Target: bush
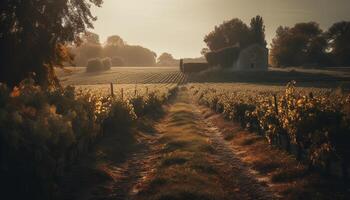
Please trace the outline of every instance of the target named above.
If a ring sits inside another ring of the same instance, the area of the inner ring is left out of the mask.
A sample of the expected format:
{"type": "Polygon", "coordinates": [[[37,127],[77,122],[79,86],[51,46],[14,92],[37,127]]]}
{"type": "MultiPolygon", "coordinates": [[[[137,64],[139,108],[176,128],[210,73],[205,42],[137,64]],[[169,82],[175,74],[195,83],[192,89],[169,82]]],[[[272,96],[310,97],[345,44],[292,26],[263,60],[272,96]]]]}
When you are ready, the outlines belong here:
{"type": "Polygon", "coordinates": [[[87,64],[86,69],[87,72],[95,72],[104,71],[105,68],[103,63],[102,62],[99,58],[93,58],[95,59],[90,59],[87,64]]]}
{"type": "Polygon", "coordinates": [[[137,118],[136,114],[135,114],[133,106],[130,103],[122,101],[116,100],[112,100],[110,111],[107,117],[103,122],[103,129],[104,134],[118,134],[121,136],[120,134],[128,132],[134,123],[137,118]]]}
{"type": "Polygon", "coordinates": [[[64,168],[74,161],[81,154],[85,152],[99,134],[99,126],[96,120],[96,103],[95,98],[87,94],[79,96],[75,94],[74,88],[70,87],[64,89],[44,90],[33,84],[34,80],[26,80],[21,83],[19,87],[10,92],[6,86],[1,85],[0,90],[0,145],[2,149],[1,168],[2,179],[1,184],[6,194],[11,194],[15,200],[17,195],[31,199],[53,199],[54,195],[57,194],[56,188],[57,178],[61,176],[64,168]]]}
{"type": "Polygon", "coordinates": [[[137,96],[133,98],[130,101],[130,102],[132,105],[134,109],[135,114],[139,117],[140,117],[144,115],[145,103],[146,103],[144,98],[142,97],[144,96],[137,96]]]}
{"type": "Polygon", "coordinates": [[[113,57],[111,63],[112,61],[112,66],[125,66],[125,63],[123,58],[119,57],[113,57]]]}
{"type": "Polygon", "coordinates": [[[348,147],[350,140],[350,96],[341,94],[337,95],[330,93],[321,93],[316,95],[312,93],[306,95],[296,90],[294,80],[287,85],[286,90],[278,96],[270,93],[271,92],[263,93],[256,91],[253,94],[246,91],[234,91],[226,90],[218,91],[212,88],[191,88],[198,98],[200,103],[220,112],[228,119],[240,122],[243,127],[251,130],[256,131],[265,136],[270,144],[278,146],[294,153],[298,159],[308,161],[311,166],[321,167],[328,171],[332,162],[340,161],[342,164],[342,169],[344,178],[348,178],[348,169],[350,162],[350,151],[348,147]]]}
{"type": "Polygon", "coordinates": [[[112,65],[112,63],[111,58],[107,58],[109,57],[102,59],[101,61],[103,65],[104,70],[110,70],[112,65]]]}
{"type": "Polygon", "coordinates": [[[136,97],[132,104],[127,100],[119,100],[115,98],[95,95],[89,92],[77,91],[72,87],[51,89],[46,90],[34,84],[33,80],[29,79],[22,82],[19,87],[11,90],[5,85],[0,83],[0,145],[1,153],[0,172],[1,176],[0,184],[4,192],[0,194],[6,197],[11,195],[12,199],[56,199],[59,193],[57,185],[66,168],[76,161],[80,156],[85,154],[103,133],[110,134],[119,134],[120,139],[131,138],[130,130],[135,124],[136,117],[135,108],[140,116],[148,112],[153,114],[161,108],[161,104],[174,93],[174,89],[162,91],[168,95],[148,95],[146,105],[142,97],[136,97]]]}

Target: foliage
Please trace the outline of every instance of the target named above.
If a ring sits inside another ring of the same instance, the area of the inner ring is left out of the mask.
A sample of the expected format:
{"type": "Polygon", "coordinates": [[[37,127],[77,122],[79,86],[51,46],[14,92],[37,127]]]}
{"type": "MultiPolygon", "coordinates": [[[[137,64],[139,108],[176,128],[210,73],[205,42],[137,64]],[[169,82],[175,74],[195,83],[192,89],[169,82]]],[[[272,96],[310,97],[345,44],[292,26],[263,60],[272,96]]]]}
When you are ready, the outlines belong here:
{"type": "Polygon", "coordinates": [[[0,122],[0,138],[2,150],[1,174],[7,175],[2,181],[6,182],[8,194],[15,195],[23,195],[22,197],[37,199],[52,198],[56,189],[55,182],[62,173],[63,169],[79,155],[85,151],[98,135],[99,125],[96,123],[95,106],[96,99],[88,94],[79,96],[74,93],[74,88],[69,87],[65,89],[49,90],[43,90],[39,87],[33,84],[34,80],[24,80],[17,89],[16,87],[10,94],[6,86],[2,86],[1,98],[6,99],[6,103],[0,108],[2,115],[0,122]]]}
{"type": "Polygon", "coordinates": [[[233,20],[223,22],[220,26],[215,26],[215,29],[207,35],[205,36],[204,41],[207,45],[211,51],[217,51],[221,49],[239,44],[239,46],[243,48],[252,44],[257,43],[266,46],[265,35],[265,28],[263,20],[261,16],[257,16],[251,19],[250,27],[241,20],[237,18],[231,19],[233,20]]]}
{"type": "Polygon", "coordinates": [[[107,58],[109,57],[102,59],[101,61],[103,65],[104,70],[110,70],[112,65],[112,63],[111,58],[107,58]]]}
{"type": "Polygon", "coordinates": [[[265,39],[265,27],[264,22],[262,17],[258,15],[258,16],[255,17],[251,19],[250,25],[251,43],[255,44],[260,44],[264,46],[266,46],[267,43],[265,39]]]}
{"type": "Polygon", "coordinates": [[[271,54],[272,64],[276,66],[288,66],[311,65],[335,65],[346,66],[350,64],[349,58],[350,46],[349,47],[350,42],[348,38],[350,38],[350,22],[337,22],[330,27],[328,31],[324,32],[316,22],[298,23],[292,28],[280,26],[276,31],[276,35],[271,44],[271,54]]]}
{"type": "Polygon", "coordinates": [[[103,55],[107,57],[119,57],[123,59],[125,65],[128,66],[154,66],[156,63],[156,54],[150,50],[141,46],[133,45],[116,46],[110,45],[106,45],[103,49],[103,55]]]}
{"type": "Polygon", "coordinates": [[[235,45],[238,43],[243,46],[246,46],[248,42],[249,28],[246,24],[239,19],[236,18],[229,21],[225,21],[222,25],[216,26],[214,30],[207,35],[205,36],[204,41],[212,52],[213,51],[219,50],[223,48],[235,45]]]}
{"type": "Polygon", "coordinates": [[[150,50],[141,46],[133,45],[128,45],[123,39],[116,35],[111,36],[107,38],[105,45],[103,45],[100,43],[98,35],[94,33],[88,32],[82,36],[81,44],[77,46],[70,46],[70,52],[75,55],[74,63],[78,66],[85,66],[89,59],[108,57],[114,59],[115,66],[154,66],[156,63],[156,54],[150,50]]]}
{"type": "Polygon", "coordinates": [[[89,0],[59,1],[43,0],[39,1],[31,0],[22,1],[18,0],[5,0],[0,2],[0,58],[1,62],[0,71],[0,81],[6,83],[10,86],[14,86],[20,82],[30,74],[35,73],[35,77],[36,82],[44,86],[51,84],[57,84],[58,80],[55,76],[52,66],[60,65],[64,59],[59,52],[61,50],[60,45],[64,45],[69,42],[77,41],[80,33],[84,32],[88,28],[92,28],[92,21],[96,19],[92,14],[90,10],[92,4],[99,6],[102,4],[102,0],[89,0]]]}
{"type": "Polygon", "coordinates": [[[240,51],[240,48],[236,46],[231,46],[233,47],[228,47],[215,51],[209,52],[205,54],[205,57],[210,66],[219,66],[227,68],[232,67],[234,61],[238,59],[240,51]]]}
{"type": "Polygon", "coordinates": [[[80,46],[76,47],[72,47],[71,46],[70,51],[74,56],[74,60],[73,62],[75,66],[86,66],[89,60],[91,59],[98,58],[102,57],[102,53],[103,49],[101,45],[100,44],[86,43],[82,43],[80,46]]]}
{"type": "Polygon", "coordinates": [[[231,67],[233,63],[238,57],[241,49],[253,44],[260,44],[265,47],[266,46],[265,33],[265,28],[263,20],[261,16],[257,16],[251,19],[250,26],[246,25],[242,20],[236,18],[229,21],[225,21],[222,25],[216,26],[214,30],[204,37],[204,41],[207,45],[210,50],[204,49],[202,51],[206,58],[209,64],[212,66],[231,67]]]}
{"type": "Polygon", "coordinates": [[[350,64],[350,22],[348,21],[344,21],[333,24],[326,33],[326,37],[329,43],[329,48],[331,49],[331,53],[333,57],[334,63],[340,65],[349,66],[350,64]]]}
{"type": "Polygon", "coordinates": [[[112,103],[108,117],[104,120],[103,124],[104,130],[103,130],[105,134],[110,134],[123,133],[132,127],[134,123],[137,118],[137,116],[134,111],[134,107],[127,101],[126,101],[117,100],[112,103]],[[115,131],[118,130],[120,131],[115,131]]]}
{"type": "MultiPolygon", "coordinates": [[[[52,89],[44,89],[34,84],[34,80],[29,79],[22,82],[19,86],[11,90],[4,84],[0,84],[0,136],[1,158],[0,169],[2,190],[5,197],[10,196],[14,199],[54,199],[58,193],[57,182],[67,168],[80,157],[84,155],[97,139],[105,134],[128,134],[135,121],[141,114],[137,116],[132,105],[133,97],[123,99],[101,95],[87,91],[78,91],[71,87],[52,89]]],[[[173,88],[165,88],[154,95],[152,94],[143,96],[148,109],[138,111],[140,113],[155,113],[161,110],[161,106],[173,93],[173,88]]]]}
{"type": "Polygon", "coordinates": [[[119,36],[117,35],[112,35],[114,36],[110,36],[107,38],[106,45],[107,46],[113,46],[122,47],[126,45],[125,41],[119,36]]]}
{"type": "Polygon", "coordinates": [[[179,64],[179,60],[174,59],[174,58],[171,54],[167,53],[163,53],[158,57],[157,61],[157,65],[160,66],[178,66],[179,64]]]}
{"type": "Polygon", "coordinates": [[[102,63],[101,59],[97,58],[93,58],[95,59],[90,59],[87,64],[86,68],[86,72],[96,72],[103,71],[105,70],[104,63],[102,63]]]}
{"type": "Polygon", "coordinates": [[[237,90],[233,91],[229,90],[219,90],[199,85],[190,87],[199,99],[199,102],[221,113],[228,119],[240,122],[244,128],[245,127],[264,135],[271,144],[283,147],[288,151],[292,151],[292,145],[297,149],[296,158],[309,160],[311,166],[320,166],[329,170],[330,162],[340,160],[343,164],[343,175],[347,177],[347,170],[350,152],[346,146],[350,141],[350,128],[349,117],[350,97],[347,95],[337,95],[325,92],[304,94],[306,92],[298,92],[295,86],[295,82],[292,82],[287,85],[285,92],[277,93],[255,91],[251,92],[237,90]]]}

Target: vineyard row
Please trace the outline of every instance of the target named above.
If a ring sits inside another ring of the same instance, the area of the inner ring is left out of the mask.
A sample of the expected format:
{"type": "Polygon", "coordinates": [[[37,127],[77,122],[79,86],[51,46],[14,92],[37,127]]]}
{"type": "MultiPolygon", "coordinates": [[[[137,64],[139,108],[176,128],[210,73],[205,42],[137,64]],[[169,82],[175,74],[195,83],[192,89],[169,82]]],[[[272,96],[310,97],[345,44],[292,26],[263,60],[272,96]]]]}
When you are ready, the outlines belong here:
{"type": "Polygon", "coordinates": [[[290,82],[287,86],[284,92],[252,90],[248,91],[237,89],[233,90],[222,88],[218,89],[214,86],[209,84],[193,84],[188,87],[197,98],[200,104],[205,105],[222,114],[229,120],[236,121],[240,123],[243,127],[255,132],[267,138],[268,142],[272,145],[282,148],[293,154],[300,160],[307,162],[311,169],[316,168],[321,169],[327,173],[333,175],[341,176],[346,179],[348,178],[349,169],[350,149],[348,146],[350,143],[350,96],[335,92],[324,91],[306,92],[295,87],[295,82],[290,82]]]}

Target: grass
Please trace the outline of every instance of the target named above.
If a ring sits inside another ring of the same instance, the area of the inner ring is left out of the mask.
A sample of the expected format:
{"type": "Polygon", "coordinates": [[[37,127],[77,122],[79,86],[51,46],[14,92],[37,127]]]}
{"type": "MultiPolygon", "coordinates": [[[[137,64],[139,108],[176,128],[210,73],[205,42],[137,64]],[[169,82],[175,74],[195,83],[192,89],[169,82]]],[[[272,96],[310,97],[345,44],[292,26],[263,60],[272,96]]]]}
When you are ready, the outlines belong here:
{"type": "Polygon", "coordinates": [[[163,126],[158,128],[162,134],[159,140],[160,144],[162,144],[161,157],[157,166],[155,175],[149,181],[137,197],[137,199],[166,200],[217,200],[225,199],[225,193],[219,183],[220,181],[216,171],[215,167],[210,164],[209,160],[211,156],[215,152],[207,137],[202,134],[202,130],[197,123],[190,106],[183,103],[177,103],[169,109],[169,114],[164,121],[163,126]]]}

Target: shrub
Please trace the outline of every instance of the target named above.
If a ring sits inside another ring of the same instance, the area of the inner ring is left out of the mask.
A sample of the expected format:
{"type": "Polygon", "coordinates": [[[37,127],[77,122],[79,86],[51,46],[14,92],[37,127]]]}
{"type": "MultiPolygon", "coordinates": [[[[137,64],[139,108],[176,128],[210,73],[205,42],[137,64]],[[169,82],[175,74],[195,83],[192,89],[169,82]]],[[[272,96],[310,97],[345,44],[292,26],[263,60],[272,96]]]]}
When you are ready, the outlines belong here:
{"type": "Polygon", "coordinates": [[[103,65],[105,71],[106,70],[110,70],[112,65],[111,58],[108,57],[101,60],[101,61],[103,65]]]}
{"type": "Polygon", "coordinates": [[[137,118],[136,114],[135,114],[133,106],[128,102],[121,101],[117,100],[112,100],[110,111],[107,117],[103,122],[103,129],[104,134],[118,134],[128,132],[129,130],[132,126],[137,118]]]}
{"type": "Polygon", "coordinates": [[[144,115],[145,103],[145,99],[141,96],[137,96],[133,98],[130,101],[130,102],[132,105],[134,109],[135,114],[139,117],[142,117],[140,116],[144,115]]]}
{"type": "Polygon", "coordinates": [[[1,174],[5,174],[1,181],[1,185],[6,186],[4,191],[12,195],[20,195],[25,196],[30,199],[52,199],[56,191],[56,185],[57,177],[61,176],[64,168],[75,160],[81,153],[85,152],[98,135],[99,127],[96,123],[95,118],[96,109],[94,98],[88,95],[78,96],[74,93],[74,88],[70,87],[64,89],[44,90],[34,84],[34,80],[25,80],[16,88],[10,93],[6,86],[1,85],[0,90],[0,145],[2,149],[1,174]]]}
{"type": "MultiPolygon", "coordinates": [[[[129,131],[135,124],[136,117],[134,105],[140,115],[147,112],[142,98],[135,100],[135,105],[125,101],[106,96],[98,96],[90,92],[76,91],[74,87],[44,89],[34,84],[33,80],[29,79],[24,81],[11,91],[6,85],[0,83],[0,145],[1,153],[0,172],[1,176],[0,183],[4,192],[2,195],[6,197],[11,195],[12,199],[54,199],[58,195],[57,184],[64,171],[68,167],[89,149],[103,133],[114,134],[119,134],[122,139],[133,137],[129,131]]],[[[150,95],[147,99],[148,112],[152,114],[161,108],[164,99],[162,95],[150,95]]],[[[171,89],[167,98],[176,91],[171,89]]],[[[162,92],[168,93],[168,89],[162,92]]]]}
{"type": "Polygon", "coordinates": [[[98,58],[93,58],[95,59],[90,59],[87,64],[86,69],[87,72],[96,72],[103,71],[105,69],[104,65],[100,59],[98,58]]]}
{"type": "Polygon", "coordinates": [[[269,92],[265,93],[241,91],[234,91],[226,90],[218,91],[212,88],[191,88],[198,98],[200,103],[216,110],[220,107],[220,110],[226,118],[240,122],[242,126],[258,132],[266,137],[270,144],[278,146],[294,153],[298,159],[309,161],[310,166],[316,166],[329,170],[331,162],[341,161],[344,179],[348,177],[348,169],[350,161],[350,151],[348,147],[350,136],[349,132],[350,128],[350,95],[335,95],[327,92],[316,95],[312,93],[306,95],[296,90],[294,80],[287,85],[287,89],[278,96],[269,92]]]}

